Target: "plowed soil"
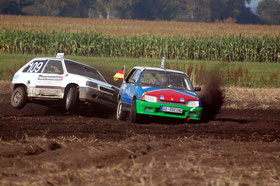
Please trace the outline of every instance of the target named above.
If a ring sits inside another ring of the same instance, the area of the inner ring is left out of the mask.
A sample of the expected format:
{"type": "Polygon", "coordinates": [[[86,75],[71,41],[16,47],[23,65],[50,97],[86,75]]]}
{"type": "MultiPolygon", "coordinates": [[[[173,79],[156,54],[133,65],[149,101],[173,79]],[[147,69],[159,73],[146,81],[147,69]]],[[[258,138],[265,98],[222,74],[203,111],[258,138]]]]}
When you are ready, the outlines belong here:
{"type": "Polygon", "coordinates": [[[226,90],[223,106],[215,118],[198,123],[186,123],[180,120],[161,118],[151,118],[143,124],[134,124],[129,121],[120,122],[115,119],[115,109],[101,105],[94,105],[77,108],[72,113],[66,113],[58,108],[49,108],[41,105],[31,104],[20,110],[13,109],[9,103],[11,92],[9,88],[9,82],[2,82],[0,94],[0,185],[107,185],[245,185],[280,185],[280,89],[273,90],[255,89],[244,89],[230,88],[226,90]],[[258,94],[264,94],[259,101],[258,94]]]}

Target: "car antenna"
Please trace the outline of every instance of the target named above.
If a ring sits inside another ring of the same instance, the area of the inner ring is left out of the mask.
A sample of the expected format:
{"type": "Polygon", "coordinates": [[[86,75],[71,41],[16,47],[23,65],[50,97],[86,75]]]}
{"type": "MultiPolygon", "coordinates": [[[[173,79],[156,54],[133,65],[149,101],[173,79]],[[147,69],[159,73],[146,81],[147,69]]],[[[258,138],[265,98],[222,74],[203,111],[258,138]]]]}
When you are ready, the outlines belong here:
{"type": "Polygon", "coordinates": [[[125,80],[125,65],[124,65],[123,78],[123,84],[125,80]]]}
{"type": "Polygon", "coordinates": [[[164,69],[165,69],[165,57],[162,57],[161,64],[161,68],[164,69]]]}

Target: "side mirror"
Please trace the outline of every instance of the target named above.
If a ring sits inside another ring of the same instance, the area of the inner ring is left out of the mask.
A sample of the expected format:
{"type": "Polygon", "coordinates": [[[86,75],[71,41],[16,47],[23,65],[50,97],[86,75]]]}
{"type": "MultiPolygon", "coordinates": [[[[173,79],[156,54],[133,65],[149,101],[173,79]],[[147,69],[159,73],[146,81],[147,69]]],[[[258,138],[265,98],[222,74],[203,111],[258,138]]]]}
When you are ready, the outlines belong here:
{"type": "Polygon", "coordinates": [[[201,91],[201,87],[196,87],[195,86],[194,91],[201,91]]]}

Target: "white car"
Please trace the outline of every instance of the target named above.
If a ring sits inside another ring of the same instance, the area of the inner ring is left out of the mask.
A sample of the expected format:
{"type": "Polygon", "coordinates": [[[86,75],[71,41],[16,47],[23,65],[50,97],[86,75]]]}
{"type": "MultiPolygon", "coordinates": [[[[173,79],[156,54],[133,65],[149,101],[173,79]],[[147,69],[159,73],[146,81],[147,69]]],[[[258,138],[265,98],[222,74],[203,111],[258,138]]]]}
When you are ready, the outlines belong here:
{"type": "Polygon", "coordinates": [[[107,83],[103,76],[93,67],[70,60],[64,58],[64,53],[59,53],[56,58],[52,57],[42,57],[33,59],[16,72],[13,78],[12,83],[13,92],[11,98],[11,105],[15,108],[20,109],[30,102],[35,102],[54,100],[61,100],[66,111],[71,110],[76,105],[77,101],[86,102],[100,102],[105,104],[116,103],[119,88],[107,83]]]}

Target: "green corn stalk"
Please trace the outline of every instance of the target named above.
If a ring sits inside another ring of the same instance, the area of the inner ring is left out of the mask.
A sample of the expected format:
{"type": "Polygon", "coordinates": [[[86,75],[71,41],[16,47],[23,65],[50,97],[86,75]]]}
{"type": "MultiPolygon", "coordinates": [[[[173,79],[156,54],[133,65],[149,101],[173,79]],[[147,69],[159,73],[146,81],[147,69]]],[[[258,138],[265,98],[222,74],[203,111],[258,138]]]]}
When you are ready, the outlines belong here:
{"type": "Polygon", "coordinates": [[[54,31],[50,32],[42,31],[26,31],[11,29],[0,29],[0,51],[4,53],[48,54],[54,54],[58,52],[63,52],[67,55],[104,56],[102,57],[132,57],[137,58],[141,57],[152,58],[160,58],[164,56],[168,59],[179,59],[227,61],[241,61],[264,62],[280,62],[280,36],[272,37],[264,36],[263,38],[251,37],[246,37],[241,35],[235,36],[235,35],[220,37],[216,36],[196,37],[171,36],[167,37],[146,35],[142,36],[125,36],[121,37],[92,33],[74,33],[63,31],[54,31]]]}

